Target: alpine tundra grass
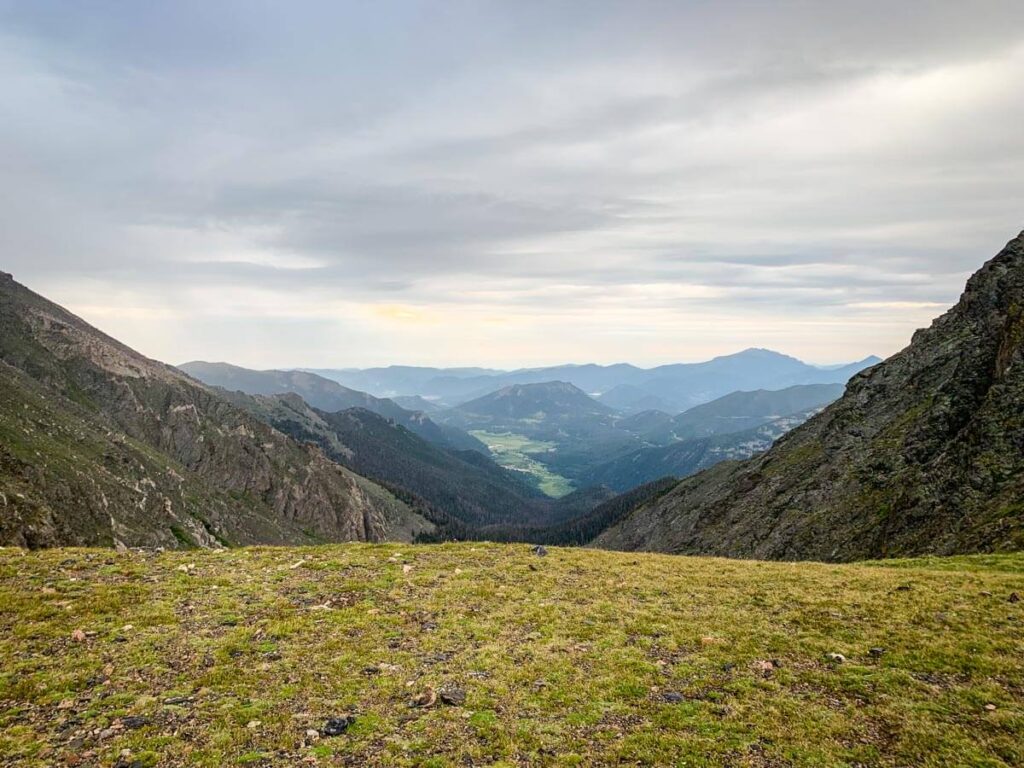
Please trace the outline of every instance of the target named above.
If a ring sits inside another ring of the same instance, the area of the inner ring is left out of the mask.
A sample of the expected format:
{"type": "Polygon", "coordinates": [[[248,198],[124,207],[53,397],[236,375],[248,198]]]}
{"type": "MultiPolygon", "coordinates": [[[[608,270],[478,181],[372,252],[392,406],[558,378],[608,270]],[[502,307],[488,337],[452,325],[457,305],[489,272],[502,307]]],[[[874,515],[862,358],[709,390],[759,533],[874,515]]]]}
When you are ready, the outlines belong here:
{"type": "Polygon", "coordinates": [[[21,766],[574,765],[803,766],[1024,765],[1024,564],[1024,554],[841,565],[797,564],[552,549],[542,558],[523,545],[466,544],[431,546],[367,545],[162,552],[0,549],[0,764],[21,766]]]}

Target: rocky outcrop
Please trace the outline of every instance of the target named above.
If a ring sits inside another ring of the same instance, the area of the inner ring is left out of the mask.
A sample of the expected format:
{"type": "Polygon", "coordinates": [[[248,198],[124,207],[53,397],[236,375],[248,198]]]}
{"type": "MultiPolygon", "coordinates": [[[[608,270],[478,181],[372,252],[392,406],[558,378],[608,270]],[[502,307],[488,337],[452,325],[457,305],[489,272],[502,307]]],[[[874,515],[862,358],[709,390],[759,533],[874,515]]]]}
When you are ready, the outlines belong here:
{"type": "Polygon", "coordinates": [[[780,440],[770,451],[745,462],[719,465],[680,483],[672,492],[640,508],[592,542],[599,547],[766,558],[841,560],[929,553],[943,554],[1024,548],[1024,232],[970,279],[960,301],[927,329],[918,331],[904,351],[852,378],[842,399],[780,440]]]}
{"type": "Polygon", "coordinates": [[[6,277],[0,279],[0,446],[0,542],[34,546],[61,544],[111,544],[171,546],[359,540],[387,539],[394,520],[406,524],[409,510],[390,493],[327,459],[319,449],[299,444],[256,419],[171,366],[146,358],[6,277]]]}

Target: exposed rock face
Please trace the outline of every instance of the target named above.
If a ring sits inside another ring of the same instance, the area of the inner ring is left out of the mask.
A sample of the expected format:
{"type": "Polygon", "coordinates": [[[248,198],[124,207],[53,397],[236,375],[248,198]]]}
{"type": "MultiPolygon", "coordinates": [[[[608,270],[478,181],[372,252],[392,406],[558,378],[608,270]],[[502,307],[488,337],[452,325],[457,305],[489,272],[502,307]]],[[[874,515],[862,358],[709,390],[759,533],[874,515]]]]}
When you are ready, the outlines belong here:
{"type": "Polygon", "coordinates": [[[409,512],[391,494],[328,460],[318,449],[299,444],[242,411],[172,367],[142,356],[5,276],[0,283],[0,543],[40,546],[71,544],[210,546],[220,543],[297,543],[324,540],[379,540],[389,536],[389,520],[409,512]]]}
{"type": "Polygon", "coordinates": [[[842,399],[778,441],[771,450],[746,462],[722,464],[681,482],[672,492],[641,508],[594,540],[594,546],[762,558],[843,560],[913,554],[972,552],[1024,548],[1024,232],[971,278],[959,303],[925,329],[917,332],[906,350],[852,378],[842,399]]]}

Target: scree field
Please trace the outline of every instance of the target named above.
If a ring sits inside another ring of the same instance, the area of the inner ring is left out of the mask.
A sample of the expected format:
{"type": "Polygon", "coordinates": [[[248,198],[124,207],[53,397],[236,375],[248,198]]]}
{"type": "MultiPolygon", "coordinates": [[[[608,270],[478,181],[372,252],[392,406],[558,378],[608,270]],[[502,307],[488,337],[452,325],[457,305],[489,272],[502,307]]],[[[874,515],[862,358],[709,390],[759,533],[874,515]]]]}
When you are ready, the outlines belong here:
{"type": "Polygon", "coordinates": [[[88,550],[0,551],[0,764],[23,766],[581,765],[764,766],[1024,766],[1024,601],[1024,555],[988,556],[850,565],[786,564],[553,549],[542,558],[523,545],[458,544],[433,546],[357,545],[152,553],[88,550]]]}

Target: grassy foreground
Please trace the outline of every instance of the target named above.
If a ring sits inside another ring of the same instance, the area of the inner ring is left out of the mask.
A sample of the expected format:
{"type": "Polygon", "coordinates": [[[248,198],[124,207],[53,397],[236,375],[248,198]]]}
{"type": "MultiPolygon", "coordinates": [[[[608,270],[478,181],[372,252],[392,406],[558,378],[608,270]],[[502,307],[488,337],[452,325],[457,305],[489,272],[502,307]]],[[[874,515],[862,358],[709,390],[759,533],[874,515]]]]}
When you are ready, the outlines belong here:
{"type": "Polygon", "coordinates": [[[1011,593],[1024,594],[1024,555],[839,566],[750,562],[553,549],[543,558],[521,545],[460,544],[431,546],[361,545],[167,553],[0,550],[0,764],[33,766],[568,765],[1024,765],[1024,602],[1012,602],[1011,593]],[[330,718],[340,720],[339,735],[322,735],[330,718]]]}

